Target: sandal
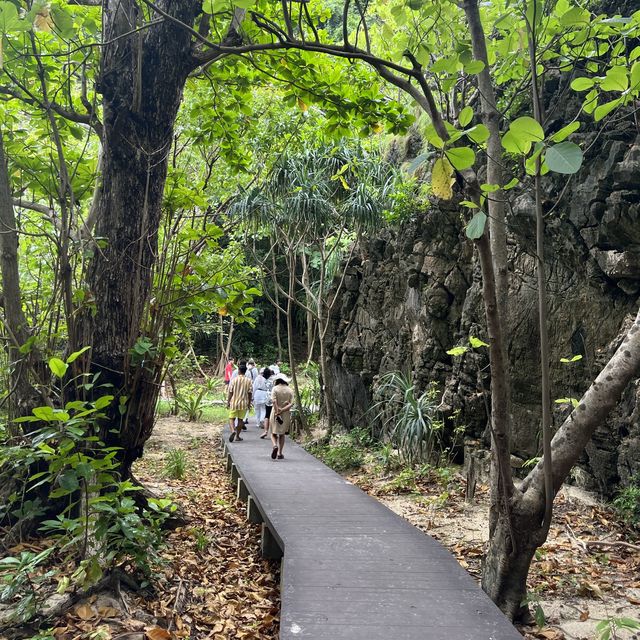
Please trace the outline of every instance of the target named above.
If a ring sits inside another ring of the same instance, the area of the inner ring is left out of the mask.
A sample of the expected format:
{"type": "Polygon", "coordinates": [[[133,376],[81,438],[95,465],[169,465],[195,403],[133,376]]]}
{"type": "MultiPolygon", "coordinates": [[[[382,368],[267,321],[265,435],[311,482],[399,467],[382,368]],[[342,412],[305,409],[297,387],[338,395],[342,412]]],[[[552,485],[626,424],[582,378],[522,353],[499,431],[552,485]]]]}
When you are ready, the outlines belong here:
{"type": "Polygon", "coordinates": [[[236,441],[243,441],[243,437],[242,439],[239,435],[237,436],[236,437],[236,441]]]}
{"type": "Polygon", "coordinates": [[[265,439],[267,437],[268,433],[267,432],[263,433],[260,437],[260,439],[265,439]]]}
{"type": "Polygon", "coordinates": [[[277,447],[273,447],[273,449],[271,453],[271,457],[274,461],[275,460],[278,454],[278,447],[276,446],[277,447]]]}
{"type": "Polygon", "coordinates": [[[284,455],[281,454],[277,456],[277,459],[284,459],[284,455]]]}
{"type": "Polygon", "coordinates": [[[236,437],[236,433],[234,432],[232,432],[229,437],[229,442],[234,442],[234,440],[236,437]]]}

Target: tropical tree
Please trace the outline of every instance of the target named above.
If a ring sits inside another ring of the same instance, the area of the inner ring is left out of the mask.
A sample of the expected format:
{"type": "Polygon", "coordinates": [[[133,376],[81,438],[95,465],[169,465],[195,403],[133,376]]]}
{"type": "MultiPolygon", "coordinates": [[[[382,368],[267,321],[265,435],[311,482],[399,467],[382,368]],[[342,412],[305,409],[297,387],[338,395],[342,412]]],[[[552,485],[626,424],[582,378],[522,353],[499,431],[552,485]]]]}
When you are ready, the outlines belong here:
{"type": "Polygon", "coordinates": [[[237,201],[232,209],[246,221],[250,230],[258,234],[266,234],[270,239],[268,254],[260,259],[269,271],[271,256],[279,252],[284,253],[291,284],[288,291],[278,286],[278,291],[287,300],[293,291],[293,300],[314,322],[307,321],[307,336],[310,351],[314,333],[313,322],[317,325],[320,365],[325,401],[324,410],[330,426],[334,420],[331,411],[334,402],[327,396],[330,388],[323,384],[328,378],[328,363],[330,356],[326,353],[325,340],[331,311],[344,281],[344,270],[341,274],[334,268],[339,265],[348,244],[353,251],[355,237],[372,230],[381,223],[386,199],[394,183],[394,173],[376,155],[344,145],[336,148],[322,147],[283,156],[273,169],[266,181],[255,186],[242,198],[237,201]],[[329,296],[328,287],[335,275],[337,283],[329,296]],[[304,298],[294,294],[299,287],[303,290],[304,298]],[[302,267],[298,278],[298,265],[302,267]]]}

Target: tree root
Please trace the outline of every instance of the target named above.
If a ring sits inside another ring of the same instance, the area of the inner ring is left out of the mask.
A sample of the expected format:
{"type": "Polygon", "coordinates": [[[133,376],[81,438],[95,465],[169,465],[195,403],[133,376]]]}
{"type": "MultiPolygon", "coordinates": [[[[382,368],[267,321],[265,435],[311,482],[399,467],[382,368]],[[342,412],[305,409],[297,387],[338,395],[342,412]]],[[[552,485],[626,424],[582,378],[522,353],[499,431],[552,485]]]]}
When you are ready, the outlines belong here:
{"type": "Polygon", "coordinates": [[[60,617],[78,602],[98,593],[111,593],[117,595],[119,600],[122,600],[120,587],[122,583],[133,592],[140,591],[140,587],[133,577],[126,573],[123,569],[116,567],[107,575],[102,578],[92,587],[69,594],[59,599],[55,599],[55,594],[51,594],[48,601],[44,602],[40,612],[35,618],[21,625],[17,625],[13,621],[0,624],[0,636],[9,640],[17,640],[31,637],[45,625],[50,623],[60,617]]]}

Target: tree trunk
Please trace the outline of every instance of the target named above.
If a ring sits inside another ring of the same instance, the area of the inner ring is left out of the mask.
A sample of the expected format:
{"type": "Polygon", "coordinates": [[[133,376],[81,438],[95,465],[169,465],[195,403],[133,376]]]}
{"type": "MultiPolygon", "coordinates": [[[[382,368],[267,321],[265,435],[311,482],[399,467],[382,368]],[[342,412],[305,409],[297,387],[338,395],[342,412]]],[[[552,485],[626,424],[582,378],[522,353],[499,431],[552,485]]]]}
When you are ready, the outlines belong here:
{"type": "MultiPolygon", "coordinates": [[[[515,490],[511,502],[511,525],[501,512],[492,524],[487,555],[483,566],[482,587],[495,603],[512,619],[517,619],[521,611],[520,604],[526,599],[526,584],[529,567],[535,551],[546,539],[548,530],[544,520],[546,499],[545,494],[544,464],[541,460],[523,482],[519,490],[515,490]]],[[[564,422],[551,442],[551,451],[554,497],[583,451],[595,429],[605,421],[609,413],[616,405],[625,388],[640,370],[640,310],[615,353],[581,399],[579,405],[564,422]]]]}
{"type": "MultiPolygon", "coordinates": [[[[42,402],[42,398],[29,379],[29,368],[32,353],[21,353],[19,347],[25,344],[29,335],[28,326],[23,310],[20,284],[18,250],[19,243],[7,165],[4,149],[2,132],[0,130],[0,266],[2,277],[2,304],[5,325],[4,329],[8,336],[6,346],[9,363],[9,419],[32,414],[32,409],[42,402]]],[[[15,426],[10,420],[8,423],[10,432],[14,432],[15,426]]]]}
{"type": "MultiPolygon", "coordinates": [[[[127,37],[136,24],[138,5],[134,0],[103,3],[104,48],[98,89],[103,94],[104,126],[102,165],[102,188],[97,192],[95,236],[106,240],[106,246],[96,249],[87,277],[92,302],[82,315],[75,344],[92,345],[91,370],[101,373],[99,383],[112,385],[111,391],[116,397],[104,435],[107,446],[122,446],[122,475],[127,478],[132,462],[141,455],[143,444],[151,434],[163,356],[150,349],[142,361],[132,362],[130,351],[144,332],[145,317],[157,247],[157,238],[169,152],[173,137],[173,129],[185,81],[191,65],[191,36],[186,29],[168,20],[127,37]],[[123,417],[117,411],[119,398],[125,397],[127,410],[123,417]]],[[[179,3],[165,1],[158,4],[188,26],[193,24],[201,3],[196,0],[183,0],[179,3]]]]}

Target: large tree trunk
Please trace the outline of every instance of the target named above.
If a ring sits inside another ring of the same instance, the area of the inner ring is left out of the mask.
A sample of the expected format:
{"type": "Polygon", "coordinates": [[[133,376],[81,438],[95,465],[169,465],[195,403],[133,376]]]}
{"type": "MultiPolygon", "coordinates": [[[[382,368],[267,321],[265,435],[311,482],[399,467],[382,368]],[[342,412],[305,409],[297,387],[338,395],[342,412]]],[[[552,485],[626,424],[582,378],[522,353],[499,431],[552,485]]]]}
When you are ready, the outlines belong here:
{"type": "MultiPolygon", "coordinates": [[[[492,525],[488,551],[483,568],[482,587],[496,604],[512,619],[517,618],[526,595],[526,582],[531,561],[536,548],[545,542],[548,528],[544,522],[545,508],[545,490],[544,467],[542,460],[524,480],[519,490],[515,490],[511,503],[511,531],[506,520],[501,514],[492,525]]],[[[640,370],[640,310],[625,335],[620,337],[620,344],[613,356],[583,396],[576,408],[557,431],[551,443],[551,450],[554,496],[583,452],[595,429],[605,421],[609,413],[616,405],[625,388],[640,370]]]]}
{"type": "MultiPolygon", "coordinates": [[[[42,398],[30,380],[29,373],[30,361],[34,360],[31,352],[21,353],[20,346],[24,345],[29,336],[27,321],[23,312],[19,273],[18,247],[19,243],[7,165],[7,160],[5,155],[2,132],[0,130],[0,267],[2,278],[2,303],[4,319],[4,331],[7,335],[6,347],[9,363],[9,418],[13,418],[30,415],[33,409],[41,403],[42,398]]],[[[10,421],[9,423],[10,432],[14,430],[10,421]]]]}
{"type": "MultiPolygon", "coordinates": [[[[99,85],[104,107],[103,122],[102,188],[97,193],[95,237],[106,240],[106,245],[97,248],[87,277],[93,308],[83,314],[75,343],[79,345],[92,345],[91,370],[101,373],[100,384],[109,383],[116,398],[104,435],[107,445],[123,447],[122,474],[127,477],[132,462],[141,455],[143,443],[150,437],[158,392],[162,355],[151,351],[135,363],[130,358],[131,349],[143,334],[157,246],[157,239],[168,160],[174,125],[187,75],[192,65],[191,36],[186,29],[168,20],[132,35],[124,35],[136,28],[138,5],[134,0],[107,0],[103,7],[104,40],[110,43],[104,47],[99,85]],[[118,397],[127,397],[127,411],[122,417],[118,410],[118,397]]],[[[163,1],[156,4],[186,25],[192,25],[200,8],[198,0],[163,1]]]]}

